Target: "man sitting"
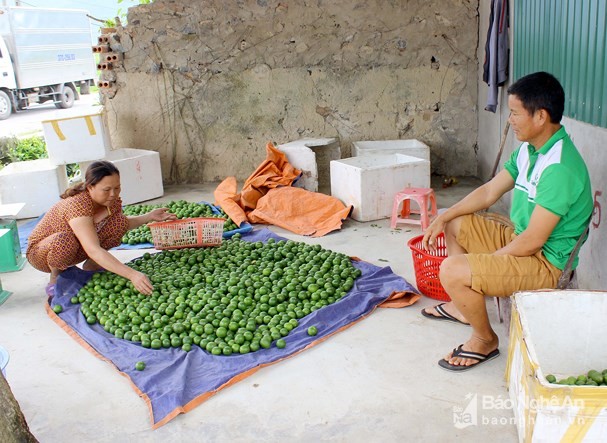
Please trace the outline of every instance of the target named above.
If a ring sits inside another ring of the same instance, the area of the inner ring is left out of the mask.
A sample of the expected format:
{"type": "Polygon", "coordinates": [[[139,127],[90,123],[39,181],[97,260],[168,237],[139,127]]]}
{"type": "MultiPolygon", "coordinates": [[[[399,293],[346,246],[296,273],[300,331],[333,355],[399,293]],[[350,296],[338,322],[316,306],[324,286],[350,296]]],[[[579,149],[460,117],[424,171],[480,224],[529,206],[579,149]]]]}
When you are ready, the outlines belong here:
{"type": "MultiPolygon", "coordinates": [[[[559,278],[579,237],[584,233],[592,215],[593,205],[590,180],[586,164],[560,122],[564,108],[564,90],[556,78],[544,71],[524,76],[508,88],[509,121],[516,137],[523,143],[513,153],[500,172],[489,182],[478,188],[436,218],[424,233],[423,246],[427,249],[433,249],[438,235],[444,231],[448,255],[441,265],[439,274],[440,282],[453,301],[421,311],[424,316],[434,319],[454,321],[472,325],[472,334],[469,340],[455,349],[438,362],[441,367],[453,371],[464,371],[498,356],[498,337],[490,326],[484,296],[506,297],[517,291],[556,287],[559,278]],[[476,214],[492,205],[513,188],[510,216],[514,229],[476,214]]],[[[573,270],[577,265],[577,256],[573,264],[573,270]]]]}

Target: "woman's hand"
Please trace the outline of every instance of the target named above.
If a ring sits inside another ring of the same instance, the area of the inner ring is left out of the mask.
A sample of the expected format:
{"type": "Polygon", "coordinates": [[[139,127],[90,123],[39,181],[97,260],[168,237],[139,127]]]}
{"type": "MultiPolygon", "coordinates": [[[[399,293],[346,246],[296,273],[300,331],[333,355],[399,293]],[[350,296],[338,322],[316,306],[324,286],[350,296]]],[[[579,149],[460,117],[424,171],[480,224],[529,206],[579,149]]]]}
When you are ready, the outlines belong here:
{"type": "Polygon", "coordinates": [[[131,283],[132,283],[136,290],[145,295],[151,295],[152,291],[153,291],[153,287],[150,281],[146,275],[140,272],[136,271],[135,270],[135,274],[130,278],[131,283]]]}
{"type": "Polygon", "coordinates": [[[171,220],[177,220],[177,215],[168,212],[168,208],[158,208],[153,210],[148,213],[149,221],[155,221],[159,222],[171,220]]]}

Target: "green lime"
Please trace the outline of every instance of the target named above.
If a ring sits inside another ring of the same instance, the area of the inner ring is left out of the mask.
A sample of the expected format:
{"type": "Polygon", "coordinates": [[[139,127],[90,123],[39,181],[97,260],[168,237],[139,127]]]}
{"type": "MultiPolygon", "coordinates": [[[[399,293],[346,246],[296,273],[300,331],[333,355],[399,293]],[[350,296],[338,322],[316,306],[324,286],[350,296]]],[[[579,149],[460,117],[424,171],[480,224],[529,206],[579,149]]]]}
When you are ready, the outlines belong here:
{"type": "Polygon", "coordinates": [[[141,361],[138,361],[135,365],[135,369],[139,371],[143,371],[144,370],[146,366],[145,362],[141,361]]]}
{"type": "MultiPolygon", "coordinates": [[[[270,348],[276,343],[276,347],[287,346],[284,340],[299,325],[298,321],[313,312],[335,302],[346,294],[360,274],[347,255],[324,249],[319,245],[310,245],[289,240],[244,241],[235,236],[214,248],[187,248],[163,251],[154,254],[146,253],[130,262],[129,266],[147,275],[154,286],[152,294],[142,297],[129,280],[110,272],[95,273],[73,299],[86,321],[91,324],[97,323],[114,336],[154,349],[178,348],[187,349],[196,346],[214,355],[244,354],[270,348]]],[[[180,217],[210,217],[214,215],[209,205],[178,200],[159,205],[131,205],[124,208],[125,215],[139,216],[161,206],[180,217]]],[[[127,241],[138,243],[150,240],[150,227],[143,226],[125,235],[127,241]]],[[[233,222],[225,221],[224,228],[236,229],[233,222]]],[[[318,333],[318,326],[309,329],[310,337],[318,333]]],[[[220,217],[229,220],[222,212],[220,217]]]]}
{"type": "Polygon", "coordinates": [[[317,328],[316,326],[312,326],[307,329],[307,334],[310,336],[316,336],[318,332],[317,328]]]}
{"type": "Polygon", "coordinates": [[[62,312],[63,310],[62,306],[58,304],[54,304],[52,308],[54,312],[58,314],[62,312]]]}
{"type": "Polygon", "coordinates": [[[590,370],[588,373],[588,378],[594,381],[598,384],[601,384],[604,380],[603,374],[595,370],[590,370]]]}

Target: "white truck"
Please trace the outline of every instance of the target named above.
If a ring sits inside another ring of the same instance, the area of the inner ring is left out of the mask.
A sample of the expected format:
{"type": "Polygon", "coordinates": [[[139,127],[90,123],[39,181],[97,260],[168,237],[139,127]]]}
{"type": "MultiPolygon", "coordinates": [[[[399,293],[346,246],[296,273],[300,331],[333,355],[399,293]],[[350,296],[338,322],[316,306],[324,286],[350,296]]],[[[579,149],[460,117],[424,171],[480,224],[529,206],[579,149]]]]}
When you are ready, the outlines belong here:
{"type": "Polygon", "coordinates": [[[52,101],[57,108],[70,108],[81,94],[88,94],[90,86],[94,85],[97,74],[95,59],[92,49],[92,38],[90,22],[87,11],[74,9],[50,9],[19,7],[0,7],[0,121],[9,118],[12,112],[27,109],[31,104],[52,101]]]}

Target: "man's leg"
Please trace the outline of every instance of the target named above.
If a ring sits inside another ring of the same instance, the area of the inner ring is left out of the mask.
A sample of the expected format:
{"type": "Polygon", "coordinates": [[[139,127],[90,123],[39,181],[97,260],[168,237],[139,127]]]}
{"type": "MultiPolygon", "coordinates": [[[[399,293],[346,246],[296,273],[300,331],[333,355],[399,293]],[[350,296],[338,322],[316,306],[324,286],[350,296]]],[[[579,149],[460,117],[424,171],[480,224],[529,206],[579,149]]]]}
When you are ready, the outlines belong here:
{"type": "MultiPolygon", "coordinates": [[[[561,271],[546,260],[541,251],[531,256],[518,257],[509,255],[495,255],[491,253],[514,237],[511,228],[487,222],[477,217],[465,218],[457,237],[459,241],[468,251],[465,255],[457,255],[446,258],[442,263],[439,276],[443,286],[452,299],[455,306],[469,322],[473,329],[472,337],[462,346],[462,350],[487,356],[498,348],[499,341],[489,322],[485,299],[486,295],[504,297],[509,296],[516,291],[555,287],[561,271]]],[[[452,352],[444,360],[453,366],[470,366],[479,363],[478,359],[453,356],[452,352]]]]}
{"type": "MultiPolygon", "coordinates": [[[[462,218],[459,217],[454,219],[446,224],[444,233],[448,256],[452,257],[465,254],[467,252],[457,241],[457,236],[461,227],[462,218]]],[[[466,317],[456,306],[453,302],[449,302],[442,305],[442,309],[448,314],[457,319],[463,323],[469,323],[466,317]]],[[[437,317],[443,317],[436,309],[435,306],[424,309],[425,313],[437,317]]],[[[445,291],[446,289],[448,294],[449,292],[445,286],[445,291]]]]}
{"type": "MultiPolygon", "coordinates": [[[[498,348],[499,342],[498,336],[491,327],[486,309],[485,296],[471,289],[472,283],[472,276],[468,261],[463,254],[447,257],[441,265],[440,276],[441,283],[450,296],[455,307],[473,328],[472,336],[463,346],[463,350],[486,355],[498,348]]],[[[444,359],[451,364],[465,366],[477,364],[479,360],[459,357],[452,357],[450,352],[444,359]]]]}

